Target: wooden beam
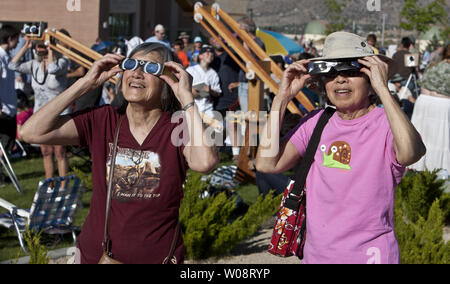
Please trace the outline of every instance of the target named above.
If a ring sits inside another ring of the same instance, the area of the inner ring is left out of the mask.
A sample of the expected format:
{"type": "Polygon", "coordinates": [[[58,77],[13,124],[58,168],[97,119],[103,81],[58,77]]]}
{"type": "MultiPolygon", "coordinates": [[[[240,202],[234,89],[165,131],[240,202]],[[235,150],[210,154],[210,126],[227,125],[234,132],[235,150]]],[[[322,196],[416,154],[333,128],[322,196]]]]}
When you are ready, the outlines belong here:
{"type": "MultiPolygon", "coordinates": [[[[250,62],[250,66],[249,69],[253,70],[257,76],[263,80],[266,85],[270,88],[273,93],[278,93],[278,86],[275,81],[271,78],[269,74],[263,70],[251,53],[247,50],[244,47],[239,41],[223,23],[212,16],[210,12],[205,8],[200,6],[195,10],[202,15],[203,19],[209,23],[213,29],[217,31],[221,36],[241,58],[246,62],[250,62]]],[[[303,115],[293,102],[290,102],[288,106],[289,111],[298,114],[303,115]]],[[[207,8],[211,11],[211,6],[207,8]]]]}
{"type": "MultiPolygon", "coordinates": [[[[226,12],[219,8],[218,14],[223,21],[244,41],[253,52],[261,60],[270,62],[270,70],[277,78],[281,80],[283,71],[281,69],[265,52],[252,38],[246,31],[241,29],[239,24],[230,16],[226,12]]],[[[300,91],[296,96],[296,98],[305,108],[309,112],[315,109],[315,108],[303,92],[300,91]]],[[[276,95],[278,92],[272,92],[276,95]]]]}

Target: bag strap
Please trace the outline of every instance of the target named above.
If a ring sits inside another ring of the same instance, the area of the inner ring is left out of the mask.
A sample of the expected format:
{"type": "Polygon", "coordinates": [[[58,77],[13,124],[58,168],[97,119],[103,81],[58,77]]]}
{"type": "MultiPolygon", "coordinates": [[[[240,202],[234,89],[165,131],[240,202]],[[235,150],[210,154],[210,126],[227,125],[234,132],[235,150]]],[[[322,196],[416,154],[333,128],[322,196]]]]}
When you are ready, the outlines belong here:
{"type": "Polygon", "coordinates": [[[306,179],[312,163],[323,131],[325,127],[329,120],[336,110],[328,106],[324,111],[316,125],[307,147],[305,154],[302,158],[300,165],[296,172],[295,179],[294,187],[289,196],[286,200],[285,205],[289,208],[295,210],[299,205],[299,201],[302,195],[303,189],[306,182],[306,179]]]}
{"type": "Polygon", "coordinates": [[[110,212],[112,193],[112,181],[114,174],[114,170],[117,151],[117,146],[120,128],[123,120],[125,116],[123,114],[119,120],[118,124],[116,128],[115,133],[113,148],[111,158],[110,169],[107,192],[106,213],[105,218],[104,239],[102,245],[104,252],[110,257],[112,257],[111,248],[111,242],[109,236],[110,212]]]}
{"type": "MultiPolygon", "coordinates": [[[[104,239],[102,243],[103,250],[109,257],[113,257],[111,250],[111,241],[109,237],[110,212],[112,194],[112,180],[114,175],[114,171],[115,163],[117,152],[117,148],[119,133],[122,122],[125,116],[124,115],[120,117],[115,133],[114,142],[111,159],[107,193],[106,213],[105,220],[104,239]]],[[[164,259],[163,264],[168,264],[172,259],[181,230],[181,225],[177,220],[177,226],[175,230],[175,233],[168,256],[164,259]]]]}
{"type": "MultiPolygon", "coordinates": [[[[170,250],[168,255],[164,260],[162,264],[170,264],[169,261],[172,261],[173,256],[175,251],[177,242],[178,242],[180,231],[181,233],[181,226],[179,222],[177,220],[177,226],[176,226],[174,238],[173,238],[170,250]]],[[[175,262],[174,264],[176,264],[175,262]]]]}

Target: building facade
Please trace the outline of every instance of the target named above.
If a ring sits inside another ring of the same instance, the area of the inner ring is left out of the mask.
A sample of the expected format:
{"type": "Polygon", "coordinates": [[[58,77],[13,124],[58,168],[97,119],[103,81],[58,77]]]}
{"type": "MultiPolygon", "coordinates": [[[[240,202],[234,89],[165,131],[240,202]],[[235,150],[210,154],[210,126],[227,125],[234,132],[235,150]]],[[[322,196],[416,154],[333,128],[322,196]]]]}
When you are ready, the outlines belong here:
{"type": "MultiPolygon", "coordinates": [[[[10,23],[20,27],[25,23],[42,21],[48,23],[48,27],[58,29],[63,28],[69,31],[73,38],[87,46],[91,46],[97,38],[114,41],[120,36],[126,37],[139,36],[144,40],[152,35],[154,26],[160,24],[165,25],[168,40],[173,42],[182,31],[187,32],[193,37],[201,33],[201,27],[193,21],[193,6],[198,1],[185,0],[67,0],[0,0],[0,24],[10,23]]],[[[233,16],[246,15],[247,0],[224,0],[220,1],[204,0],[205,5],[216,2],[233,16]]]]}

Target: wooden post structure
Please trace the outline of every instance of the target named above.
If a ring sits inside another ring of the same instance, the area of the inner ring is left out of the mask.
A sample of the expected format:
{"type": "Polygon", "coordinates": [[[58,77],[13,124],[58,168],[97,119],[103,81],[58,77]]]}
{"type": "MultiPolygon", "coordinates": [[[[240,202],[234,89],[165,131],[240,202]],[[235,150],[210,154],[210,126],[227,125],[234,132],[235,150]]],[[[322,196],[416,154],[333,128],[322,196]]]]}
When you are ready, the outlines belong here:
{"type": "MultiPolygon", "coordinates": [[[[202,26],[224,49],[228,54],[241,68],[247,74],[247,78],[251,78],[249,82],[248,107],[248,112],[245,116],[246,131],[244,144],[240,152],[238,168],[236,175],[236,179],[240,181],[249,181],[251,182],[255,180],[255,173],[249,167],[249,161],[255,157],[256,153],[256,146],[249,145],[251,141],[258,141],[253,137],[259,133],[251,133],[250,130],[258,129],[259,113],[262,109],[264,97],[264,84],[276,95],[278,92],[278,85],[271,76],[272,73],[281,80],[282,75],[282,71],[279,67],[261,48],[246,31],[242,30],[237,22],[216,4],[205,8],[202,3],[198,2],[194,5],[194,20],[202,26]],[[250,48],[251,52],[245,48],[243,42],[250,48]]],[[[308,113],[316,108],[303,93],[299,92],[295,98],[305,107],[308,113]]],[[[288,106],[288,110],[295,114],[303,115],[294,102],[290,102],[288,106]]]]}
{"type": "MultiPolygon", "coordinates": [[[[90,69],[95,61],[103,57],[101,54],[84,45],[72,38],[60,32],[55,29],[46,29],[41,36],[37,36],[33,34],[26,34],[31,40],[36,41],[42,41],[48,46],[52,49],[61,54],[76,62],[85,68],[90,69]]],[[[109,81],[117,85],[117,78],[113,76],[109,81]]]]}
{"type": "MultiPolygon", "coordinates": [[[[257,141],[260,117],[260,111],[263,110],[264,98],[264,82],[259,78],[248,81],[249,88],[248,95],[248,115],[245,116],[245,123],[246,127],[245,131],[244,144],[240,151],[238,167],[236,174],[236,179],[240,181],[254,182],[256,177],[252,169],[249,168],[249,162],[256,158],[256,152],[257,148],[253,142],[257,141]]],[[[269,72],[271,67],[269,61],[261,61],[259,63],[266,72],[269,72]]]]}

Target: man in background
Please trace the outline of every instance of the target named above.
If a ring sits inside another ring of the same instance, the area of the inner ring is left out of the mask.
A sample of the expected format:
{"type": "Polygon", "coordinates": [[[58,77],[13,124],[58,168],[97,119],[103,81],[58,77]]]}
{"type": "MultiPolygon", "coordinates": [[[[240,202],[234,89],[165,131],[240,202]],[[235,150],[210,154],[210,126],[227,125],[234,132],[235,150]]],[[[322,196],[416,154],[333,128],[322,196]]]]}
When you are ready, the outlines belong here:
{"type": "Polygon", "coordinates": [[[373,50],[375,54],[379,54],[379,50],[376,47],[376,45],[377,39],[375,34],[369,34],[366,39],[368,43],[373,50]]]}
{"type": "MultiPolygon", "coordinates": [[[[9,69],[8,66],[11,60],[9,52],[17,46],[19,39],[20,31],[9,25],[4,25],[0,30],[0,139],[5,151],[9,154],[12,150],[15,144],[17,124],[16,120],[17,108],[17,97],[15,89],[15,72],[9,69]]],[[[0,185],[4,184],[5,177],[0,171],[0,185]]],[[[3,154],[0,149],[0,158],[3,154]]]]}
{"type": "Polygon", "coordinates": [[[171,49],[170,43],[169,41],[165,39],[166,33],[166,31],[163,25],[159,24],[155,26],[154,31],[154,36],[151,37],[146,40],[145,42],[154,42],[162,44],[168,48],[169,49],[171,49]]]}
{"type": "Polygon", "coordinates": [[[214,112],[213,99],[219,97],[222,93],[220,86],[220,80],[216,71],[210,66],[214,59],[214,49],[210,46],[203,46],[199,53],[199,64],[187,68],[186,70],[193,78],[193,87],[192,92],[197,106],[200,113],[206,115],[210,118],[214,118],[214,112]]]}

